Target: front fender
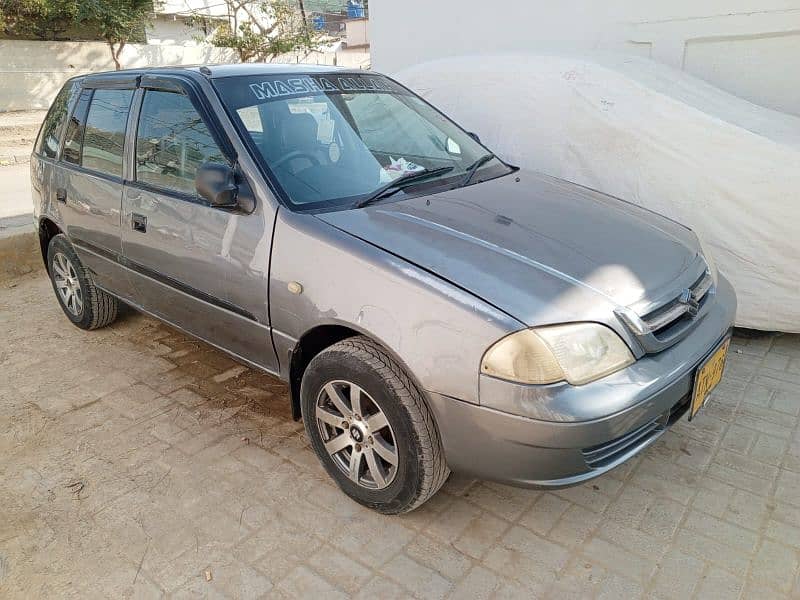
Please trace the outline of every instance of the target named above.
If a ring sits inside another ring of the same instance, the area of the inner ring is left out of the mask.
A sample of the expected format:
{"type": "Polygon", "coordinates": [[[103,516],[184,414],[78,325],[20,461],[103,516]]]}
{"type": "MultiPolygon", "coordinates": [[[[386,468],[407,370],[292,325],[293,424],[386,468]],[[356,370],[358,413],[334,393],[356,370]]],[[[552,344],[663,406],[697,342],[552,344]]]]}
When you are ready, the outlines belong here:
{"type": "Polygon", "coordinates": [[[358,331],[380,343],[404,365],[424,390],[478,403],[480,358],[490,345],[505,335],[525,327],[522,323],[471,294],[404,260],[340,230],[311,215],[294,213],[281,208],[276,222],[270,270],[270,311],[274,342],[281,361],[281,372],[288,380],[288,355],[305,332],[323,324],[339,325],[358,331]],[[289,291],[289,282],[299,283],[303,290],[298,294],[289,291]]]}

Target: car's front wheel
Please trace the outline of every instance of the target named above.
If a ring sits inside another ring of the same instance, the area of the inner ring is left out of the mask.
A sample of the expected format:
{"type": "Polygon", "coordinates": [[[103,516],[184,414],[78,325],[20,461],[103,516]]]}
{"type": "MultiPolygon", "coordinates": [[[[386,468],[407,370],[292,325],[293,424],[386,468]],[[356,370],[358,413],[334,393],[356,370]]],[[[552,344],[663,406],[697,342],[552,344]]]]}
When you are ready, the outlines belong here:
{"type": "Polygon", "coordinates": [[[441,487],[449,474],[444,458],[440,439],[432,416],[419,391],[400,366],[377,344],[367,338],[358,336],[341,341],[324,350],[311,361],[304,374],[301,387],[301,401],[305,427],[314,449],[327,471],[344,492],[359,503],[386,514],[396,514],[410,511],[424,503],[441,487]]]}

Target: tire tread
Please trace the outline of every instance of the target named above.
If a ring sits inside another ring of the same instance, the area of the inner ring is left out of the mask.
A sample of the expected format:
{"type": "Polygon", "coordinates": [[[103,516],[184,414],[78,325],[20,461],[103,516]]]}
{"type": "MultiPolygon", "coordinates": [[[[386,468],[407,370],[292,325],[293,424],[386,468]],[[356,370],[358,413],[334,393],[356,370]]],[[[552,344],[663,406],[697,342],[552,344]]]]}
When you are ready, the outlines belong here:
{"type": "MultiPolygon", "coordinates": [[[[80,260],[66,237],[62,234],[57,234],[50,242],[50,249],[55,245],[62,246],[67,253],[71,254],[70,258],[75,268],[79,270],[86,285],[84,290],[84,311],[88,311],[89,321],[75,324],[86,330],[92,330],[104,327],[115,321],[117,317],[119,304],[117,298],[100,289],[94,284],[94,280],[90,271],[80,260]]],[[[50,260],[48,250],[48,265],[50,260]]]]}

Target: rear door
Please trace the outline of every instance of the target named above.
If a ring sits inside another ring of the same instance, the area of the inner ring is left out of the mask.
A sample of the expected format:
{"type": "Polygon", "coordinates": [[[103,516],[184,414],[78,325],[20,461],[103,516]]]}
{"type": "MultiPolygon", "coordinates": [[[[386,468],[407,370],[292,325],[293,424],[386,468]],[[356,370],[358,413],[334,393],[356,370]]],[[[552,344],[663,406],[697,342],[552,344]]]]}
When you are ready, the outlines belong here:
{"type": "MultiPolygon", "coordinates": [[[[277,362],[271,341],[267,303],[268,265],[274,213],[259,202],[252,213],[211,207],[195,191],[195,177],[198,167],[205,162],[234,164],[235,158],[230,143],[192,83],[160,76],[143,78],[135,102],[136,128],[129,156],[130,167],[124,191],[122,214],[122,249],[124,260],[134,282],[133,301],[142,308],[231,353],[262,368],[277,372],[277,362]]],[[[239,174],[240,193],[251,193],[246,177],[239,174]]]]}
{"type": "Polygon", "coordinates": [[[116,294],[126,295],[129,291],[129,280],[119,263],[121,252],[120,221],[123,186],[123,159],[128,118],[136,84],[136,78],[99,80],[93,83],[85,83],[68,123],[60,159],[54,171],[52,186],[66,233],[84,264],[91,270],[98,285],[116,294]]]}

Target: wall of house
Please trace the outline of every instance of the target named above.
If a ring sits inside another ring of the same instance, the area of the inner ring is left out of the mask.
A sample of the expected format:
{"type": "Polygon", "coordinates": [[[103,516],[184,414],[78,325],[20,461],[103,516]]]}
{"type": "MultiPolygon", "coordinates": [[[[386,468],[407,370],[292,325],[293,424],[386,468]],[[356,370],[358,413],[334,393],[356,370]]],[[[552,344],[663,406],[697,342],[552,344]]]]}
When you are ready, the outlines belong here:
{"type": "MultiPolygon", "coordinates": [[[[0,55],[3,59],[0,63],[0,112],[48,108],[52,100],[67,79],[80,74],[111,70],[115,68],[108,46],[101,42],[52,42],[0,40],[0,55]]],[[[229,49],[213,47],[209,45],[185,45],[167,44],[161,45],[129,44],[123,50],[121,61],[123,68],[163,66],[193,64],[239,62],[236,53],[229,49]]],[[[367,68],[369,64],[369,51],[347,50],[337,52],[284,55],[273,62],[336,65],[352,68],[367,68]]]]}
{"type": "Polygon", "coordinates": [[[202,14],[210,16],[225,17],[228,13],[226,3],[221,0],[161,0],[156,6],[156,12],[159,14],[180,14],[184,15],[194,13],[202,14]]]}
{"type": "MultiPolygon", "coordinates": [[[[0,68],[0,111],[25,110],[47,108],[54,97],[65,81],[71,77],[86,73],[111,70],[115,68],[108,46],[101,42],[49,42],[0,40],[0,54],[3,58],[0,68]]],[[[123,68],[223,62],[236,62],[236,56],[232,50],[203,46],[129,44],[122,50],[121,61],[123,68]]]]}
{"type": "Polygon", "coordinates": [[[360,47],[369,46],[370,42],[369,37],[369,20],[366,18],[361,18],[357,19],[350,19],[345,22],[346,34],[346,42],[348,47],[360,47]]]}
{"type": "Polygon", "coordinates": [[[370,11],[373,65],[378,70],[392,72],[406,66],[447,56],[552,49],[619,51],[649,57],[702,78],[723,89],[769,108],[800,115],[800,87],[796,84],[800,66],[800,0],[656,0],[645,2],[638,0],[562,0],[556,3],[546,0],[532,0],[491,4],[481,0],[407,0],[403,2],[375,2],[370,11]]]}
{"type": "Polygon", "coordinates": [[[176,15],[157,15],[147,29],[147,42],[151,45],[168,45],[172,44],[188,46],[196,46],[208,40],[211,36],[205,34],[203,30],[192,25],[187,17],[176,15]]]}

